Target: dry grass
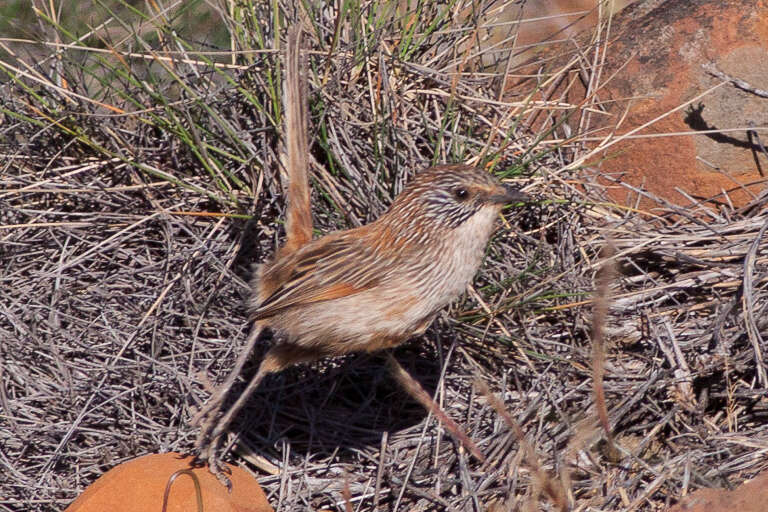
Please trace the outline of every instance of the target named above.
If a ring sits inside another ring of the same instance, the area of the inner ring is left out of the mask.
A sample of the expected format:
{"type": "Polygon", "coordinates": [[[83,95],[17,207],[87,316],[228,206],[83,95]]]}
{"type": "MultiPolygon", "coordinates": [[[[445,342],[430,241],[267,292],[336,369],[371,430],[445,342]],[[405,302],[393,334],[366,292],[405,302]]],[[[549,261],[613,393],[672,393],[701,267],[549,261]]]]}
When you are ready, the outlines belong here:
{"type": "MultiPolygon", "coordinates": [[[[576,167],[585,152],[577,137],[555,146],[533,141],[564,136],[563,112],[598,107],[593,96],[578,107],[559,102],[505,101],[504,90],[514,70],[472,72],[479,53],[477,23],[490,23],[466,2],[440,18],[436,5],[422,4],[418,15],[393,15],[379,25],[366,22],[365,8],[340,15],[330,8],[312,13],[310,86],[313,202],[316,226],[323,232],[367,222],[382,212],[413,171],[436,162],[472,161],[510,179],[523,179],[542,200],[530,209],[510,209],[472,290],[439,318],[425,335],[393,351],[395,357],[485,454],[484,463],[468,455],[389,375],[384,355],[348,357],[294,368],[267,379],[236,422],[229,458],[254,470],[278,510],[471,510],[560,509],[563,504],[541,487],[562,488],[573,510],[656,510],[694,487],[736,484],[765,468],[768,445],[765,355],[768,332],[768,250],[763,240],[768,220],[764,198],[749,209],[716,211],[668,205],[646,216],[608,203],[588,169],[576,167]],[[600,250],[608,236],[614,242],[619,273],[608,304],[603,384],[610,426],[621,457],[616,463],[602,451],[592,387],[591,302],[600,250]],[[533,115],[556,127],[551,132],[527,133],[533,115]],[[478,375],[491,390],[480,394],[473,385],[478,375]],[[518,424],[527,442],[522,444],[509,419],[518,424]]],[[[0,511],[61,509],[108,468],[142,454],[191,448],[196,434],[187,423],[234,362],[248,332],[243,305],[251,263],[269,257],[281,236],[284,201],[279,179],[279,61],[270,13],[260,4],[249,13],[228,12],[238,58],[205,56],[175,36],[159,12],[110,32],[93,29],[106,54],[89,47],[37,62],[10,58],[0,65],[12,79],[0,84],[0,362],[0,511]],[[149,27],[159,36],[156,45],[142,39],[149,27]]],[[[590,71],[602,47],[581,48],[573,63],[590,71]]],[[[540,89],[547,92],[565,70],[541,77],[540,89]]]]}

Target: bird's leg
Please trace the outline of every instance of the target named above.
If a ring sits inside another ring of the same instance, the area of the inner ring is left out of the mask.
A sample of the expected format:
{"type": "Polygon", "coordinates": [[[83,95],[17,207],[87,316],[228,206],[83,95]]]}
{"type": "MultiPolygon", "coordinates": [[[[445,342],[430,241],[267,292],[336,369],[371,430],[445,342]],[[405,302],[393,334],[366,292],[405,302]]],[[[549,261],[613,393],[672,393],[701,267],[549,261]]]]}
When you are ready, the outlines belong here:
{"type": "Polygon", "coordinates": [[[231,483],[228,478],[223,472],[219,463],[218,453],[221,438],[233,419],[266,375],[271,373],[271,368],[265,364],[269,359],[264,359],[257,372],[251,380],[246,388],[240,395],[237,400],[226,412],[223,417],[217,418],[221,407],[217,407],[217,414],[206,418],[196,443],[196,447],[199,453],[198,459],[208,464],[209,470],[223,484],[231,490],[231,483]]]}
{"type": "Polygon", "coordinates": [[[246,341],[246,346],[242,351],[236,362],[234,367],[227,378],[205,404],[193,417],[190,421],[191,425],[196,426],[205,420],[212,416],[216,416],[220,411],[220,407],[231,390],[234,383],[248,359],[263,330],[260,325],[254,324],[246,341]]]}
{"type": "Polygon", "coordinates": [[[279,371],[286,367],[299,362],[317,359],[316,351],[287,343],[277,345],[268,351],[254,376],[233,405],[219,418],[223,397],[216,405],[214,414],[207,414],[201,426],[201,430],[196,443],[196,448],[198,452],[198,459],[208,464],[210,472],[214,474],[221,482],[229,488],[230,484],[228,479],[223,473],[219,465],[217,453],[220,439],[227,429],[234,418],[260,384],[266,375],[279,371]]]}
{"type": "Polygon", "coordinates": [[[236,401],[221,418],[210,417],[202,429],[208,439],[217,440],[226,430],[236,415],[257,388],[265,376],[271,373],[277,372],[291,365],[306,361],[317,359],[316,351],[288,343],[282,343],[274,347],[267,352],[256,373],[236,401]]]}
{"type": "Polygon", "coordinates": [[[215,426],[223,404],[251,353],[263,330],[260,325],[254,324],[244,347],[230,374],[204,406],[195,415],[191,421],[191,425],[201,425],[201,429],[195,444],[195,448],[197,452],[197,459],[208,464],[210,472],[216,476],[228,489],[231,485],[228,478],[223,473],[216,455],[220,439],[211,437],[211,432],[215,426]]]}
{"type": "Polygon", "coordinates": [[[443,425],[450,434],[459,444],[464,446],[475,458],[482,462],[486,462],[486,457],[473,441],[469,437],[459,426],[454,420],[450,418],[434,400],[423,388],[399,363],[390,352],[387,352],[387,358],[390,369],[390,373],[409,395],[418,401],[426,410],[434,415],[443,425]]]}
{"type": "Polygon", "coordinates": [[[210,418],[210,425],[206,425],[209,437],[213,441],[211,444],[216,444],[215,442],[226,430],[236,415],[257,388],[265,376],[273,371],[264,364],[268,361],[266,359],[260,366],[257,372],[232,406],[226,412],[221,418],[214,422],[215,418],[210,418]]]}

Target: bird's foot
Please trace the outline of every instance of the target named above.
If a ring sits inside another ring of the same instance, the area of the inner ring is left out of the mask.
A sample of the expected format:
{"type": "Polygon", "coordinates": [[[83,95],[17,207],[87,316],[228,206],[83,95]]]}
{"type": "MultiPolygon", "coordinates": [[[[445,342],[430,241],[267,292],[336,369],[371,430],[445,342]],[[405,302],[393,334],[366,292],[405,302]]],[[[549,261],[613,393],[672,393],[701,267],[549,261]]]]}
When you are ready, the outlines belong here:
{"type": "Polygon", "coordinates": [[[208,470],[212,474],[231,492],[232,488],[231,480],[226,476],[231,474],[231,470],[219,460],[220,436],[214,437],[210,436],[211,431],[215,425],[215,417],[206,420],[195,444],[196,460],[203,465],[207,466],[208,470]]]}

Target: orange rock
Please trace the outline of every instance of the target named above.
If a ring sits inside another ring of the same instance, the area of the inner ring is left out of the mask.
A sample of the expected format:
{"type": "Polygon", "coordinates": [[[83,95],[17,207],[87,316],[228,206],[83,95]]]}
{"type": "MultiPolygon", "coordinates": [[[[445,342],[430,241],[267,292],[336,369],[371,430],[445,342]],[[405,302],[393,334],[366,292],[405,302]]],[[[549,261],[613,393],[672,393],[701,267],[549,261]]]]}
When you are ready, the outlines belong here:
{"type": "MultiPolygon", "coordinates": [[[[639,2],[618,15],[618,29],[621,34],[608,50],[609,63],[601,76],[607,77],[626,63],[617,76],[608,83],[606,92],[613,99],[635,98],[628,117],[620,132],[624,133],[668,112],[721,82],[701,66],[711,63],[729,76],[747,81],[754,87],[764,88],[768,80],[768,2],[751,0],[668,0],[664,2],[639,2]]],[[[761,179],[759,166],[768,171],[768,157],[760,153],[759,146],[742,130],[735,132],[629,140],[613,146],[604,156],[619,153],[617,157],[604,161],[600,168],[605,172],[624,175],[627,183],[643,186],[652,193],[678,204],[687,205],[689,200],[674,190],[676,186],[696,198],[709,198],[727,189],[732,200],[740,206],[752,199],[746,188],[756,194],[765,187],[765,183],[748,185],[761,179]]],[[[725,85],[638,133],[668,133],[766,126],[768,118],[768,100],[728,85],[725,85]]],[[[627,199],[627,190],[614,189],[613,198],[619,201],[627,199]]],[[[627,102],[622,102],[610,110],[617,118],[627,102]]],[[[761,131],[761,140],[766,141],[768,133],[761,131]]],[[[605,100],[605,92],[597,92],[605,100]]]]}
{"type": "MultiPolygon", "coordinates": [[[[591,115],[591,128],[605,127],[601,134],[608,134],[629,107],[628,114],[616,134],[625,133],[665,114],[723,81],[707,72],[702,66],[711,63],[723,73],[750,83],[754,88],[765,89],[768,80],[768,0],[647,0],[634,3],[615,17],[610,33],[605,64],[600,74],[602,86],[596,93],[602,105],[612,116],[591,115]]],[[[698,199],[710,198],[726,190],[737,207],[747,203],[766,186],[760,170],[768,177],[768,160],[755,140],[750,140],[746,128],[768,126],[768,100],[726,84],[642,130],[637,135],[691,132],[739,128],[739,131],[631,139],[614,144],[591,162],[603,172],[679,205],[686,205],[690,202],[675,187],[698,199]]],[[[570,86],[567,98],[571,104],[578,104],[584,97],[584,89],[575,71],[560,86],[570,86]]],[[[616,202],[632,205],[637,196],[624,187],[614,185],[607,190],[616,202]]],[[[522,81],[511,91],[523,95],[531,90],[532,84],[522,81]]],[[[763,129],[759,133],[762,144],[768,147],[768,132],[763,129]]],[[[567,120],[571,128],[579,125],[578,116],[567,120]]],[[[640,202],[645,207],[658,206],[646,198],[640,202]]],[[[581,38],[582,51],[587,52],[587,36],[581,38]]],[[[566,48],[551,49],[553,57],[566,48]]],[[[533,122],[533,130],[543,129],[533,122]]],[[[550,98],[559,98],[556,91],[550,98]]]]}
{"type": "Polygon", "coordinates": [[[64,512],[141,512],[162,510],[166,485],[175,473],[181,470],[189,471],[177,474],[170,486],[166,512],[192,512],[198,510],[196,492],[192,474],[198,479],[204,511],[228,512],[273,512],[264,493],[254,478],[246,471],[238,467],[228,466],[231,471],[232,493],[228,491],[205,467],[195,468],[190,467],[192,457],[173,453],[147,455],[134,459],[109,470],[84,491],[64,512]]]}
{"type": "MultiPolygon", "coordinates": [[[[602,75],[607,77],[624,63],[629,63],[606,87],[612,98],[641,98],[634,103],[622,133],[666,113],[722,81],[708,74],[702,66],[711,62],[724,73],[763,88],[768,80],[768,2],[756,0],[668,0],[646,12],[648,3],[641,2],[619,15],[621,36],[609,49],[611,63],[602,75]]],[[[601,170],[611,173],[625,173],[625,180],[634,185],[643,185],[651,192],[677,204],[689,204],[684,196],[675,191],[676,186],[696,198],[709,198],[726,189],[737,206],[747,203],[752,197],[746,188],[757,194],[766,184],[748,185],[761,179],[759,168],[768,169],[768,159],[744,131],[728,133],[632,140],[612,147],[607,153],[622,152],[617,158],[605,161],[601,170]]],[[[668,133],[766,126],[768,117],[768,100],[724,84],[718,89],[639,133],[668,133]]],[[[613,198],[619,201],[627,199],[626,190],[614,189],[613,198]]],[[[768,139],[768,133],[762,131],[762,141],[768,139]]]]}
{"type": "Polygon", "coordinates": [[[764,472],[753,479],[730,491],[723,489],[713,489],[709,488],[701,489],[684,498],[676,505],[668,509],[668,512],[762,512],[766,510],[766,503],[768,503],[768,472],[764,472]]]}

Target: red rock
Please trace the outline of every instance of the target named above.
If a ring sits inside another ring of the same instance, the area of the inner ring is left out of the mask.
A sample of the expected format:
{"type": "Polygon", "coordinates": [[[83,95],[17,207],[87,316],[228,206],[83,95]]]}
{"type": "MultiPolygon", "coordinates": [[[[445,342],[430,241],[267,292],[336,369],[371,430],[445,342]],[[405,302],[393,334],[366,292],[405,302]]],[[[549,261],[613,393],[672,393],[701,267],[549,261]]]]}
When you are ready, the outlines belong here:
{"type": "MultiPolygon", "coordinates": [[[[702,68],[703,64],[712,63],[723,72],[764,89],[768,82],[768,2],[753,0],[668,0],[646,11],[652,2],[635,4],[620,15],[622,36],[610,49],[609,73],[629,59],[629,63],[608,86],[613,98],[645,98],[636,102],[623,130],[629,130],[663,114],[721,82],[702,68]]],[[[617,158],[602,164],[603,170],[609,172],[627,172],[627,181],[634,185],[645,184],[648,190],[678,204],[689,202],[673,188],[679,187],[695,197],[706,198],[719,194],[721,189],[734,190],[730,195],[734,201],[743,205],[751,196],[739,188],[761,178],[755,162],[757,147],[749,140],[745,131],[714,135],[680,136],[630,141],[610,149],[609,153],[619,149],[625,151],[617,158]]],[[[647,129],[645,133],[667,133],[697,130],[768,125],[768,100],[729,86],[725,85],[686,108],[671,115],[647,129]]],[[[757,156],[763,168],[768,170],[768,157],[757,156]]],[[[626,192],[614,192],[614,199],[623,200],[626,192]]],[[[761,184],[751,187],[755,194],[765,186],[761,184]]],[[[768,133],[762,132],[762,140],[768,139],[768,133]]]]}
{"type": "MultiPolygon", "coordinates": [[[[634,3],[616,16],[610,34],[611,40],[601,78],[603,85],[596,95],[612,115],[602,126],[612,128],[630,104],[629,114],[616,133],[625,133],[666,113],[721,82],[701,67],[711,62],[724,73],[743,80],[760,89],[768,89],[768,0],[647,0],[634,3]]],[[[752,196],[764,188],[765,183],[752,184],[762,180],[756,160],[768,176],[768,159],[743,130],[736,132],[626,140],[612,146],[591,161],[605,173],[622,177],[625,182],[645,189],[676,204],[687,205],[690,201],[674,190],[677,186],[696,198],[709,198],[726,189],[737,206],[747,203],[752,196]]],[[[650,134],[768,126],[768,99],[759,97],[726,84],[687,107],[671,114],[637,134],[650,134]]],[[[608,192],[617,202],[631,204],[636,196],[623,187],[612,187],[608,192]]],[[[569,94],[570,103],[578,103],[584,96],[584,89],[573,88],[569,94]]],[[[768,131],[760,131],[761,141],[768,144],[768,131]]],[[[578,125],[578,119],[573,118],[568,121],[572,127],[578,125]]],[[[643,206],[656,206],[651,201],[643,200],[643,206]]],[[[600,116],[592,114],[593,126],[600,116]]]]}
{"type": "Polygon", "coordinates": [[[768,501],[768,471],[732,490],[704,488],[696,491],[683,499],[676,505],[668,509],[668,512],[765,512],[768,501]]]}
{"type": "MultiPolygon", "coordinates": [[[[199,481],[203,506],[201,510],[221,512],[273,512],[264,493],[254,478],[246,471],[238,467],[228,466],[231,471],[232,493],[228,491],[205,467],[191,469],[192,458],[175,453],[148,455],[134,459],[109,470],[84,491],[64,512],[141,512],[162,510],[164,492],[168,481],[178,470],[190,470],[199,481]]],[[[186,512],[198,510],[193,479],[189,474],[179,474],[172,483],[166,512],[186,512]]]]}

